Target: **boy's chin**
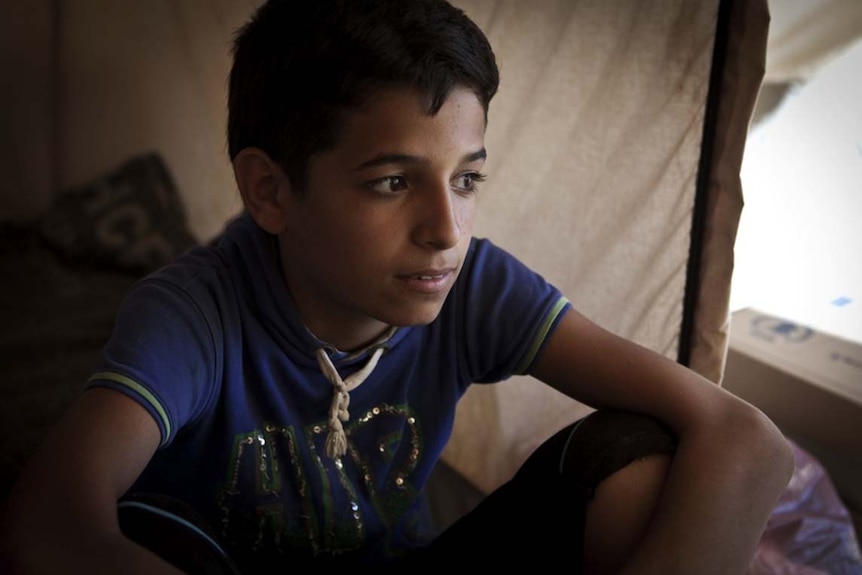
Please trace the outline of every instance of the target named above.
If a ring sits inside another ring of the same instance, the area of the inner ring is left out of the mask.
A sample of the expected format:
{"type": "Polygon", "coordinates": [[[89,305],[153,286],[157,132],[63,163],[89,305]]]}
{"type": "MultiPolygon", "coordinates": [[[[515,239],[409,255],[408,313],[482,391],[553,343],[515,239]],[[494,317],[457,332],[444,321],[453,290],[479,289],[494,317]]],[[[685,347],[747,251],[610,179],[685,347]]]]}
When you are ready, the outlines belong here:
{"type": "Polygon", "coordinates": [[[439,315],[442,308],[442,304],[429,304],[423,306],[392,315],[384,320],[388,325],[399,327],[406,327],[427,325],[436,320],[439,315]]]}

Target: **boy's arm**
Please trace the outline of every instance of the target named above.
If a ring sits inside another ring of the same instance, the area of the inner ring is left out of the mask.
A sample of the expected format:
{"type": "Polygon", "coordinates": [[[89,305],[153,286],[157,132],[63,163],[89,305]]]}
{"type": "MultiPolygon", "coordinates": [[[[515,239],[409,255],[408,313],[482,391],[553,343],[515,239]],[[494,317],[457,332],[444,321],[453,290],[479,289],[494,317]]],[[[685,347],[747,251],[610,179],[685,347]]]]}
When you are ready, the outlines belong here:
{"type": "Polygon", "coordinates": [[[573,310],[569,310],[537,359],[530,374],[572,397],[594,407],[611,407],[648,414],[666,423],[677,434],[679,442],[656,516],[648,532],[622,572],[699,575],[745,573],[767,520],[791,476],[794,466],[792,451],[782,434],[761,412],[690,370],[673,361],[600,328],[573,310]]]}
{"type": "Polygon", "coordinates": [[[86,391],[51,431],[21,473],[8,500],[0,532],[0,570],[4,573],[180,573],[176,569],[120,534],[117,513],[117,501],[133,483],[153,455],[160,442],[159,428],[150,414],[133,400],[114,390],[97,388],[86,391]]]}

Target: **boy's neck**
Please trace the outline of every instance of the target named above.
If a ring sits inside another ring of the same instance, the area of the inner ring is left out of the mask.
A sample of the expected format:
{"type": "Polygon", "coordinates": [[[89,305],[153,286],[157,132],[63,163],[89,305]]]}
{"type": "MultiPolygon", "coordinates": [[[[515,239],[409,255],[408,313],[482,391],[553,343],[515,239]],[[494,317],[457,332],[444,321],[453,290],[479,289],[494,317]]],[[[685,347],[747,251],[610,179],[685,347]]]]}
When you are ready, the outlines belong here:
{"type": "Polygon", "coordinates": [[[333,347],[339,351],[350,353],[357,352],[361,352],[368,348],[388,339],[394,332],[394,328],[381,322],[380,329],[374,330],[357,330],[353,331],[337,328],[333,330],[321,329],[316,330],[306,323],[306,329],[319,340],[333,347]]]}
{"type": "Polygon", "coordinates": [[[365,318],[352,324],[345,321],[331,321],[313,314],[314,302],[305,302],[291,287],[287,271],[289,267],[285,260],[278,236],[272,236],[271,245],[280,275],[289,296],[300,319],[305,327],[315,338],[339,351],[350,353],[359,352],[381,340],[388,339],[394,332],[394,328],[384,322],[365,318]]]}
{"type": "Polygon", "coordinates": [[[323,343],[325,348],[334,350],[345,355],[342,358],[348,360],[359,357],[368,352],[369,353],[382,346],[393,337],[399,328],[392,326],[379,336],[353,349],[345,349],[337,346],[327,341],[317,337],[314,333],[309,331],[314,337],[323,343]]]}

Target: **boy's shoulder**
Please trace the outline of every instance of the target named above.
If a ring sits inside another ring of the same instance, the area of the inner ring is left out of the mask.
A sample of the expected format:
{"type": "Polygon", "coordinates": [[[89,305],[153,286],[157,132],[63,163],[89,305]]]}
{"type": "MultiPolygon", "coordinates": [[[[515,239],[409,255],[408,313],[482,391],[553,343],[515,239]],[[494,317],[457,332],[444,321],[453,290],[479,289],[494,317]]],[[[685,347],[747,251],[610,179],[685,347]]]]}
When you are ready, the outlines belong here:
{"type": "Polygon", "coordinates": [[[173,284],[179,287],[190,288],[197,284],[207,284],[213,282],[224,282],[229,278],[232,269],[236,268],[243,260],[254,259],[256,245],[261,239],[253,237],[259,232],[247,216],[241,215],[227,223],[222,233],[206,243],[195,246],[177,257],[168,264],[148,275],[143,281],[152,282],[163,282],[173,284]]]}
{"type": "Polygon", "coordinates": [[[224,281],[224,272],[230,268],[231,264],[225,256],[224,250],[218,245],[202,245],[193,248],[176,258],[170,263],[142,278],[138,286],[150,284],[168,284],[184,291],[195,291],[199,287],[215,282],[224,281]]]}

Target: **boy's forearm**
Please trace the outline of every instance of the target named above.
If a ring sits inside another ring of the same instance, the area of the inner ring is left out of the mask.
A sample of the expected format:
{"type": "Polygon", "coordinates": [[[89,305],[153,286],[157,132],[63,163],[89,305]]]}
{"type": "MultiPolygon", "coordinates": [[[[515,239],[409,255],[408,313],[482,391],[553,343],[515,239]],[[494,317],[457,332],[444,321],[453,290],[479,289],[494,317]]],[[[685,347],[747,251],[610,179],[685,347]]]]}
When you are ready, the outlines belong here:
{"type": "Polygon", "coordinates": [[[151,552],[119,534],[106,537],[94,538],[79,531],[75,533],[66,533],[61,536],[53,535],[49,533],[40,533],[37,538],[28,533],[5,537],[0,550],[0,571],[11,575],[84,573],[93,575],[122,573],[131,575],[148,574],[181,575],[182,572],[151,552]]]}
{"type": "Polygon", "coordinates": [[[769,516],[788,482],[793,469],[793,456],[788,444],[775,427],[766,419],[747,415],[740,420],[687,437],[681,437],[658,511],[644,540],[621,573],[656,574],[742,575],[748,566],[769,516]]]}
{"type": "Polygon", "coordinates": [[[119,527],[116,503],[113,497],[105,495],[107,489],[92,486],[97,482],[90,480],[91,488],[76,487],[83,479],[75,479],[76,475],[70,471],[64,475],[65,481],[51,482],[40,469],[47,461],[45,454],[51,451],[42,449],[24,470],[9,496],[0,524],[0,573],[21,574],[80,573],[177,574],[181,572],[153,553],[124,536],[119,527]]]}

